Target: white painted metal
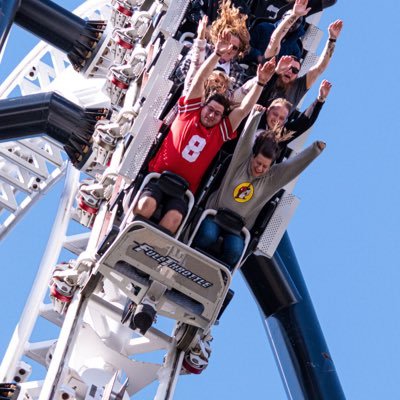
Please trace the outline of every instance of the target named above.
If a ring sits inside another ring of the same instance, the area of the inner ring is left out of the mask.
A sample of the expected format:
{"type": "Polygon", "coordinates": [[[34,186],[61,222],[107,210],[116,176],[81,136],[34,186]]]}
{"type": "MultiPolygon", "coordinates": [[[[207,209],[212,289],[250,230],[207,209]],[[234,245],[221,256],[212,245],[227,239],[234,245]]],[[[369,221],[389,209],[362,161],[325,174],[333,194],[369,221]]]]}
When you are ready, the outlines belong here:
{"type": "MultiPolygon", "coordinates": [[[[0,143],[0,239],[4,238],[6,235],[42,196],[55,185],[66,172],[66,157],[60,145],[49,138],[42,137],[38,138],[31,138],[13,142],[0,143]],[[39,177],[38,187],[34,187],[35,177],[39,177]]],[[[53,81],[70,67],[67,57],[61,52],[41,41],[21,62],[0,86],[0,98],[6,98],[10,96],[30,94],[50,90],[53,81]]],[[[75,11],[77,15],[84,16],[94,19],[108,18],[109,10],[106,0],[89,0],[75,11]]]]}
{"type": "Polygon", "coordinates": [[[30,340],[31,333],[40,314],[40,308],[45,298],[49,280],[51,276],[52,268],[57,262],[62,245],[62,239],[65,235],[69,222],[70,213],[73,203],[73,194],[75,191],[79,175],[78,171],[70,167],[66,179],[66,185],[62,196],[58,213],[55,219],[55,223],[45,252],[29,297],[19,323],[16,328],[0,368],[0,381],[7,382],[12,381],[14,376],[17,364],[27,349],[26,347],[30,340]]]}
{"type": "Polygon", "coordinates": [[[161,122],[158,118],[161,111],[167,100],[168,94],[174,84],[168,78],[172,71],[183,45],[170,37],[165,44],[164,50],[161,55],[149,78],[150,80],[145,87],[141,96],[147,100],[144,103],[141,111],[134,123],[131,130],[131,134],[133,138],[132,142],[127,150],[125,157],[120,168],[120,174],[131,180],[135,179],[161,126],[161,122]]]}
{"type": "Polygon", "coordinates": [[[165,368],[163,372],[164,378],[159,386],[154,400],[169,400],[173,399],[173,397],[177,382],[181,369],[183,361],[184,355],[184,351],[179,351],[172,345],[166,359],[165,368]]]}
{"type": "MultiPolygon", "coordinates": [[[[73,203],[79,180],[80,173],[66,165],[65,156],[60,147],[51,140],[40,138],[0,145],[0,206],[11,213],[0,228],[0,237],[5,234],[44,193],[68,170],[64,193],[49,242],[30,296],[0,369],[0,381],[12,381],[17,367],[30,358],[47,368],[44,377],[21,383],[22,393],[34,400],[51,400],[65,398],[81,400],[112,398],[109,392],[123,390],[123,376],[129,378],[123,400],[130,398],[142,388],[155,380],[160,381],[155,400],[172,399],[177,380],[182,368],[184,352],[177,349],[176,337],[152,326],[143,336],[138,334],[120,322],[127,299],[142,301],[146,296],[135,292],[134,284],[159,296],[159,313],[190,324],[207,333],[216,319],[232,277],[227,268],[150,226],[146,226],[146,237],[171,248],[168,254],[180,259],[183,253],[204,264],[208,263],[209,270],[204,272],[214,283],[214,298],[206,292],[196,291],[172,272],[156,266],[152,269],[127,256],[132,245],[132,234],[129,230],[135,223],[128,225],[101,260],[95,252],[109,227],[108,218],[112,219],[107,202],[102,203],[92,231],[66,237],[68,226],[75,215],[73,203]],[[56,314],[50,305],[44,302],[52,267],[56,264],[62,247],[79,256],[77,262],[85,279],[92,272],[87,291],[76,293],[64,317],[56,314]],[[120,259],[134,262],[156,280],[147,285],[135,282],[133,278],[120,273],[114,267],[120,259]],[[184,307],[163,296],[167,291],[173,288],[204,305],[203,315],[190,315],[184,307]],[[41,317],[60,329],[57,336],[30,343],[32,330],[41,317]],[[163,349],[167,357],[157,362],[137,362],[133,356],[163,349]],[[27,195],[19,205],[15,195],[17,190],[27,195]],[[35,182],[39,187],[34,189],[35,182]]],[[[139,112],[131,127],[127,129],[133,140],[127,149],[120,143],[117,147],[117,157],[112,159],[110,167],[105,171],[111,187],[117,183],[122,188],[135,179],[161,124],[159,116],[172,85],[168,78],[183,46],[172,38],[183,16],[189,0],[160,2],[168,7],[167,13],[154,33],[164,33],[167,38],[162,53],[150,74],[150,80],[140,95],[145,101],[131,109],[138,94],[137,82],[130,83],[129,102],[125,107],[134,115],[139,112]]],[[[49,89],[52,80],[67,73],[66,58],[59,52],[40,43],[0,88],[0,97],[6,97],[17,88],[23,95],[49,89]]],[[[297,201],[293,195],[287,194],[282,199],[259,245],[259,250],[270,257],[286,227],[297,201]]],[[[79,8],[81,15],[94,11],[96,20],[102,15],[108,18],[111,12],[103,1],[90,0],[79,8]]],[[[93,93],[88,89],[86,96],[93,102],[93,93]]],[[[119,191],[114,186],[114,194],[119,191]]]]}
{"type": "Polygon", "coordinates": [[[132,221],[111,245],[109,250],[98,262],[97,267],[99,272],[116,285],[136,304],[140,304],[146,296],[151,287],[152,282],[160,282],[168,289],[155,303],[157,313],[202,328],[206,334],[215,321],[230,284],[231,276],[228,269],[221,264],[207,257],[148,224],[140,221],[132,221]],[[146,280],[135,272],[135,268],[151,277],[146,280]],[[157,254],[153,259],[151,254],[157,254]]]}
{"type": "MultiPolygon", "coordinates": [[[[99,290],[87,299],[78,294],[73,299],[64,318],[54,313],[49,304],[43,303],[52,268],[56,263],[62,246],[79,255],[87,248],[86,252],[92,255],[101,235],[101,220],[89,236],[88,232],[66,238],[67,227],[74,215],[73,202],[79,180],[79,173],[71,167],[64,196],[68,205],[61,204],[53,229],[53,233],[26,307],[1,367],[1,381],[12,381],[21,358],[29,358],[49,368],[43,379],[21,383],[23,395],[38,400],[60,399],[65,397],[81,399],[100,398],[109,382],[116,373],[124,373],[129,379],[125,399],[158,377],[159,370],[167,368],[159,364],[136,362],[131,355],[140,354],[157,349],[164,349],[172,354],[176,352],[172,337],[154,328],[150,329],[145,337],[140,337],[120,322],[123,305],[126,299],[119,290],[108,281],[104,280],[99,290]],[[33,328],[41,316],[62,329],[57,338],[45,338],[39,342],[29,343],[33,328]]],[[[38,194],[45,188],[42,182],[46,178],[60,175],[53,172],[49,173],[48,163],[58,164],[56,168],[66,168],[65,158],[59,146],[51,140],[41,138],[6,144],[0,148],[3,161],[5,181],[9,186],[2,187],[2,202],[13,211],[13,222],[23,215],[17,213],[17,205],[10,184],[29,194],[30,176],[40,178],[38,194]]],[[[65,74],[65,56],[42,45],[27,57],[26,66],[20,66],[2,87],[2,93],[5,97],[16,88],[9,82],[15,82],[22,94],[34,93],[46,89],[57,74],[65,74]],[[50,54],[53,65],[49,66],[41,59],[50,54]]],[[[175,364],[174,377],[165,372],[160,375],[170,395],[180,372],[180,364],[175,364]]],[[[158,110],[163,101],[159,92],[158,110]]],[[[107,215],[106,207],[103,207],[102,216],[107,215]]]]}
{"type": "Polygon", "coordinates": [[[323,32],[318,27],[314,25],[310,25],[306,32],[306,33],[302,39],[302,43],[305,50],[310,51],[315,53],[317,49],[318,44],[323,36],[323,32]]]}
{"type": "Polygon", "coordinates": [[[257,245],[257,249],[270,259],[272,257],[287,228],[287,226],[291,219],[299,203],[299,199],[295,196],[289,193],[285,193],[280,200],[265,230],[261,236],[258,244],[257,245]]]}

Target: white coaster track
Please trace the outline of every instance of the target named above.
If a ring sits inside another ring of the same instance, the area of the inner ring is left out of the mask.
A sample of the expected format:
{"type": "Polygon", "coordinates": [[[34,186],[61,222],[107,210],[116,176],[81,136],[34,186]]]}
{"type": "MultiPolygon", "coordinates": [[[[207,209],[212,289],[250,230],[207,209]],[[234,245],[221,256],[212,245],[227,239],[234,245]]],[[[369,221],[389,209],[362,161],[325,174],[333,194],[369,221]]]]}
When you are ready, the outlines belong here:
{"type": "MultiPolygon", "coordinates": [[[[0,368],[0,382],[19,382],[21,389],[17,399],[126,399],[156,379],[160,379],[160,386],[155,398],[160,399],[172,398],[176,375],[180,373],[184,352],[176,350],[175,338],[151,327],[145,337],[135,333],[129,328],[120,324],[121,315],[126,297],[107,281],[99,293],[83,300],[78,293],[69,307],[65,318],[54,311],[52,305],[45,301],[48,294],[48,283],[63,247],[78,255],[86,248],[90,232],[71,236],[65,235],[76,214],[73,205],[81,174],[68,163],[60,145],[48,138],[42,137],[1,144],[2,165],[1,172],[2,201],[2,214],[8,213],[3,219],[1,230],[2,237],[15,225],[38,199],[66,173],[66,180],[58,214],[32,290],[0,368]],[[31,339],[32,331],[42,318],[61,328],[58,337],[44,337],[39,341],[31,339]],[[138,362],[130,358],[136,354],[152,352],[163,348],[169,354],[159,363],[138,362]],[[17,198],[16,191],[26,193],[25,199],[17,198]],[[125,386],[120,383],[123,378],[128,378],[125,386]],[[30,182],[34,177],[36,186],[30,182]],[[31,372],[35,379],[30,381],[31,372]],[[85,378],[86,373],[93,376],[85,378]]],[[[53,81],[70,69],[65,55],[42,42],[30,53],[2,85],[0,91],[2,99],[14,93],[23,95],[51,90],[53,81]]],[[[89,1],[77,10],[78,15],[99,19],[110,14],[110,6],[101,1],[89,1]]]]}
{"type": "MultiPolygon", "coordinates": [[[[104,236],[110,216],[107,202],[102,203],[91,231],[67,237],[68,226],[81,217],[73,206],[81,174],[68,163],[61,146],[49,138],[41,137],[0,144],[0,201],[1,213],[0,238],[4,237],[23,215],[65,174],[65,186],[51,235],[29,298],[0,368],[0,382],[17,382],[21,385],[18,400],[88,399],[130,399],[141,389],[157,379],[160,383],[154,399],[172,399],[175,387],[187,350],[206,345],[211,325],[215,320],[230,282],[230,275],[226,268],[214,262],[208,261],[214,272],[205,276],[219,291],[214,299],[209,301],[199,287],[195,300],[204,305],[204,311],[196,311],[165,294],[174,292],[170,288],[186,289],[177,277],[170,278],[170,270],[151,284],[144,283],[139,277],[127,276],[116,272],[119,258],[113,259],[108,252],[100,258],[95,254],[104,236]],[[56,314],[51,303],[46,302],[49,282],[63,247],[78,256],[78,264],[86,277],[94,272],[82,291],[76,291],[65,315],[56,314]],[[127,298],[138,300],[157,298],[158,313],[177,319],[178,324],[170,335],[152,326],[143,336],[120,322],[127,298]],[[56,326],[57,336],[32,340],[32,333],[41,318],[56,326]],[[134,359],[135,355],[154,352],[163,349],[166,356],[157,362],[139,362],[134,359]],[[147,292],[145,296],[140,294],[142,289],[147,292]],[[193,321],[191,326],[183,323],[193,321]]],[[[145,19],[162,9],[167,12],[155,30],[164,34],[165,40],[163,50],[151,73],[151,78],[141,96],[147,99],[129,131],[133,139],[126,151],[122,143],[118,145],[110,166],[103,175],[109,178],[115,194],[118,184],[127,185],[134,180],[161,123],[158,118],[172,84],[168,77],[183,46],[171,37],[182,17],[188,1],[179,0],[168,2],[151,2],[141,16],[145,19]]],[[[59,79],[63,79],[71,68],[64,54],[40,42],[0,87],[0,97],[4,98],[17,92],[22,95],[51,90],[59,79]]],[[[258,250],[272,256],[297,203],[289,193],[272,222],[272,233],[267,229],[258,250]]],[[[77,10],[77,14],[92,19],[110,19],[110,5],[103,1],[88,1],[77,10]]],[[[85,72],[86,76],[105,79],[105,72],[101,70],[99,61],[108,50],[104,51],[85,72]]],[[[305,43],[310,60],[321,35],[313,26],[305,43]]],[[[93,92],[89,89],[75,93],[83,104],[96,103],[93,92]]],[[[138,227],[151,237],[157,236],[157,243],[165,238],[151,227],[143,223],[138,227]]],[[[113,255],[125,253],[122,233],[120,239],[112,245],[113,255]]],[[[107,86],[113,104],[120,102],[121,93],[107,86]]],[[[135,85],[131,84],[126,94],[132,105],[137,95],[135,85]]],[[[179,251],[191,253],[183,244],[181,249],[176,243],[174,257],[179,260],[179,251]]],[[[120,77],[127,72],[117,67],[113,70],[120,77]]],[[[124,234],[131,235],[130,229],[136,226],[127,224],[124,234]]],[[[137,52],[135,62],[139,62],[141,54],[137,52]]],[[[133,66],[129,72],[135,76],[136,71],[133,66]]],[[[196,348],[199,354],[208,350],[196,348]]]]}

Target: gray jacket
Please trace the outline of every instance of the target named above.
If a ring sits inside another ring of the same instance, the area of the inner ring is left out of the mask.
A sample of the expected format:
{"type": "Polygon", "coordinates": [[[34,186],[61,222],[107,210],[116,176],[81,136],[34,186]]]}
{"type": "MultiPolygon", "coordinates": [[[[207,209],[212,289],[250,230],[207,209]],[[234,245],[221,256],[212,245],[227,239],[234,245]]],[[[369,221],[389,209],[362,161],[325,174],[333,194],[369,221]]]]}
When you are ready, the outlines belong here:
{"type": "Polygon", "coordinates": [[[231,162],[219,189],[211,195],[207,203],[207,208],[227,208],[235,212],[245,218],[246,228],[251,229],[259,213],[263,207],[277,191],[287,184],[299,175],[321,152],[316,142],[297,155],[281,163],[275,164],[263,175],[258,177],[251,176],[250,171],[250,164],[252,156],[252,148],[258,124],[261,117],[262,113],[253,111],[249,118],[235,150],[231,162]]]}

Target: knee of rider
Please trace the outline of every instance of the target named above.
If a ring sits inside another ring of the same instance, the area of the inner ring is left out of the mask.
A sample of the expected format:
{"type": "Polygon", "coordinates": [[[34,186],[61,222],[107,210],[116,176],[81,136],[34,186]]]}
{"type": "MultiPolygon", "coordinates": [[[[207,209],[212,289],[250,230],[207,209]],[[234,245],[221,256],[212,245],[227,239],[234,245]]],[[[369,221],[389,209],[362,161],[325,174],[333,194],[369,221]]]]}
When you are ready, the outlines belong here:
{"type": "Polygon", "coordinates": [[[183,216],[179,211],[175,210],[169,210],[164,216],[162,220],[163,220],[163,225],[170,229],[173,228],[178,228],[183,218],[183,216]]]}
{"type": "Polygon", "coordinates": [[[139,200],[134,210],[134,214],[141,215],[148,218],[152,216],[156,209],[157,205],[157,203],[155,199],[147,196],[140,199],[139,200]]]}
{"type": "Polygon", "coordinates": [[[244,248],[244,243],[243,239],[239,236],[235,235],[226,235],[224,238],[223,246],[224,250],[224,253],[228,255],[229,256],[234,256],[234,258],[238,255],[240,256],[244,248]]]}
{"type": "Polygon", "coordinates": [[[207,219],[203,220],[200,226],[195,239],[195,242],[198,246],[206,248],[211,246],[213,243],[217,241],[218,237],[218,230],[216,224],[212,221],[210,219],[206,218],[207,219]]]}

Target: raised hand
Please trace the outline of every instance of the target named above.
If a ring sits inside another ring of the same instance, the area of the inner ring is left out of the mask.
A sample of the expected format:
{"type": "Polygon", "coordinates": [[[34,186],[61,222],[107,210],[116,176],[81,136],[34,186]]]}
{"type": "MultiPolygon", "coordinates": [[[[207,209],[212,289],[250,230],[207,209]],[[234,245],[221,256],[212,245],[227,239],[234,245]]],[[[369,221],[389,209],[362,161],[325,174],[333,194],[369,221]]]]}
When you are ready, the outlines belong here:
{"type": "Polygon", "coordinates": [[[232,47],[231,42],[230,44],[231,39],[231,35],[228,31],[222,31],[218,36],[218,38],[217,42],[215,46],[215,53],[219,56],[221,56],[228,52],[232,47]]]}
{"type": "Polygon", "coordinates": [[[276,64],[275,57],[264,64],[263,64],[263,65],[259,64],[257,70],[257,78],[260,83],[264,85],[270,80],[273,75],[275,71],[276,64]]]}
{"type": "Polygon", "coordinates": [[[328,29],[329,37],[330,39],[334,39],[336,40],[340,34],[343,27],[343,21],[341,20],[336,20],[329,25],[328,29]]]}
{"type": "Polygon", "coordinates": [[[255,104],[253,108],[254,110],[258,112],[262,112],[262,113],[266,111],[266,108],[259,104],[255,104]]]}
{"type": "Polygon", "coordinates": [[[293,14],[299,17],[307,15],[308,13],[311,9],[311,7],[307,8],[308,0],[296,0],[293,9],[293,14]]]}
{"type": "Polygon", "coordinates": [[[319,90],[319,94],[318,96],[319,100],[324,101],[328,96],[332,86],[332,84],[328,81],[324,79],[321,83],[319,90]]]}
{"type": "Polygon", "coordinates": [[[208,16],[206,15],[205,14],[199,22],[198,28],[197,31],[197,38],[200,39],[204,40],[206,37],[207,28],[208,20],[208,16]]]}
{"type": "Polygon", "coordinates": [[[287,71],[291,66],[293,59],[291,56],[282,56],[279,61],[277,65],[276,70],[275,72],[280,75],[287,71]]]}

